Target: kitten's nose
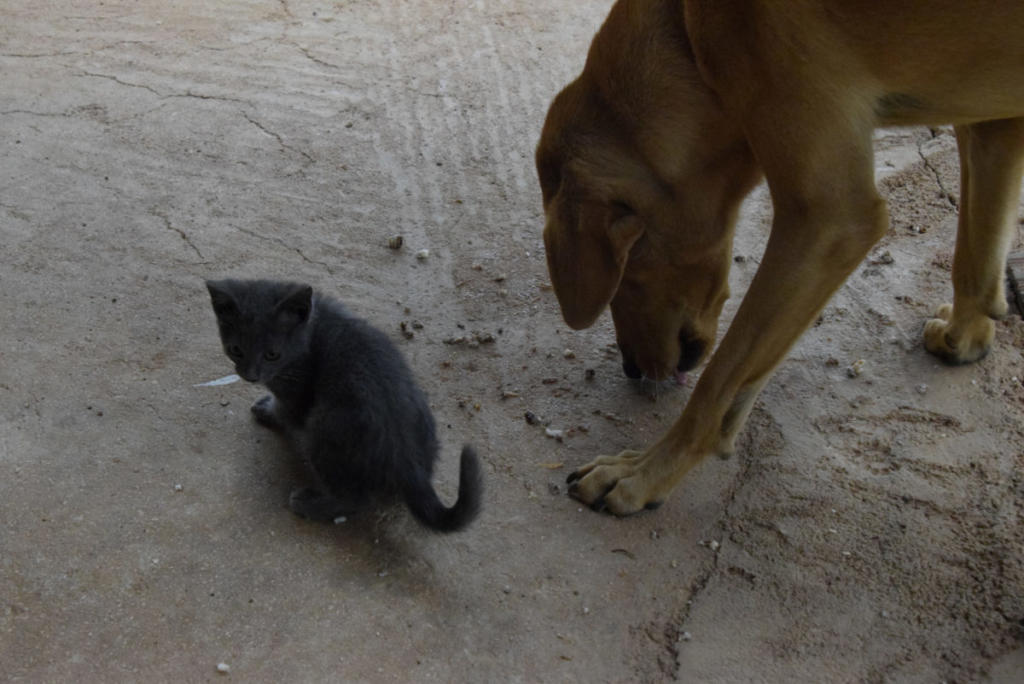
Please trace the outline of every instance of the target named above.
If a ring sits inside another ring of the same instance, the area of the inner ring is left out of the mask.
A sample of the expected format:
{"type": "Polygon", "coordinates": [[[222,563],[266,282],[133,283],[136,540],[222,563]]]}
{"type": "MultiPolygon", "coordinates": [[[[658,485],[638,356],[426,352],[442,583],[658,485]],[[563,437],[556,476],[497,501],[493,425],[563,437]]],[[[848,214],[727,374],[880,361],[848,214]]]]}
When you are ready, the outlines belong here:
{"type": "Polygon", "coordinates": [[[236,366],[236,373],[245,380],[254,383],[259,382],[260,379],[259,368],[236,366]]]}

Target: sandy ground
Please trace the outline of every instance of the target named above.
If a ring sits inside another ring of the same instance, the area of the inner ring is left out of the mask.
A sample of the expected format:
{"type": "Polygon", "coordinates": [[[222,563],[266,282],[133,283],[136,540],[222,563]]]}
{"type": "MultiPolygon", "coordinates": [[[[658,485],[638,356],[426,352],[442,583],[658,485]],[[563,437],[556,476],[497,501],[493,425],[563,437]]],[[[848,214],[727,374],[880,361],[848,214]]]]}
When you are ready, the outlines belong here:
{"type": "MultiPolygon", "coordinates": [[[[805,335],[764,391],[733,459],[705,461],[659,511],[619,520],[586,511],[564,494],[566,472],[596,455],[649,444],[680,413],[689,389],[634,384],[622,377],[608,316],[588,332],[568,331],[547,282],[532,153],[549,100],[579,69],[609,1],[480,0],[476,2],[119,0],[40,3],[0,0],[0,660],[5,681],[730,681],[1015,681],[1024,667],[1024,324],[1015,316],[1000,324],[993,354],[975,366],[949,369],[923,352],[919,330],[933,307],[948,298],[958,181],[954,140],[948,130],[882,131],[878,136],[880,186],[892,202],[893,229],[805,335]],[[343,299],[396,339],[431,398],[445,444],[436,486],[453,499],[457,448],[471,441],[485,459],[487,510],[472,529],[451,537],[426,533],[396,506],[331,527],[304,522],[284,508],[288,491],[303,477],[283,443],[252,424],[247,407],[262,392],[245,384],[196,386],[232,372],[218,342],[202,279],[224,275],[301,278],[343,299]],[[566,432],[561,442],[545,436],[545,426],[566,432]]],[[[739,295],[756,269],[771,217],[763,187],[745,204],[731,283],[739,295]]]]}

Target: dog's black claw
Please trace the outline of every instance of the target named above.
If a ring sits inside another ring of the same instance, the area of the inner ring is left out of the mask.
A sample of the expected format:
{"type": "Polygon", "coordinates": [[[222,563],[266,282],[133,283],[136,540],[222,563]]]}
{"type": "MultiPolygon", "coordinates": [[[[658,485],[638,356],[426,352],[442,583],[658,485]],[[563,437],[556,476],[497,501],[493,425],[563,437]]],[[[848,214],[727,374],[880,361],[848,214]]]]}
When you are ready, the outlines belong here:
{"type": "Polygon", "coordinates": [[[566,479],[566,483],[570,485],[580,480],[582,476],[579,471],[575,471],[570,473],[566,479]]]}
{"type": "Polygon", "coordinates": [[[648,503],[644,506],[645,510],[656,510],[662,505],[663,501],[653,501],[648,503]]]}
{"type": "Polygon", "coordinates": [[[608,486],[602,494],[590,505],[591,509],[599,513],[607,511],[606,499],[607,495],[614,489],[618,482],[614,482],[608,486]]]}

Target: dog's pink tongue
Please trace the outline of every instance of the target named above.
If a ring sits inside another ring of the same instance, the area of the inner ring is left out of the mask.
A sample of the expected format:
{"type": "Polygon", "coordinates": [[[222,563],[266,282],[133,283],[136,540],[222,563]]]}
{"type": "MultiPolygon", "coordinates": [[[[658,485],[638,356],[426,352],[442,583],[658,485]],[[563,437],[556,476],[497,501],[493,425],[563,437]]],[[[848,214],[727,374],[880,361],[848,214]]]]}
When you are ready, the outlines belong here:
{"type": "Polygon", "coordinates": [[[674,378],[676,384],[680,386],[686,386],[688,380],[688,376],[686,372],[680,371],[676,371],[674,378]]]}

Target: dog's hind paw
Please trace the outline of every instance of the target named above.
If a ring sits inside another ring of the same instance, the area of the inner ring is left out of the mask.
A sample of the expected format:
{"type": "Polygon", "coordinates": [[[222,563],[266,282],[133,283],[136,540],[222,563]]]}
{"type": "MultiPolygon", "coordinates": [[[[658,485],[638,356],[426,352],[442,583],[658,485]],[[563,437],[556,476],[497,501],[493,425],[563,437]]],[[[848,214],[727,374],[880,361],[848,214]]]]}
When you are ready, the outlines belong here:
{"type": "Polygon", "coordinates": [[[958,321],[951,304],[943,304],[936,312],[937,318],[930,319],[924,326],[924,345],[927,350],[949,364],[956,365],[974,362],[984,357],[990,349],[995,330],[994,322],[987,316],[979,314],[967,322],[958,321]]]}

